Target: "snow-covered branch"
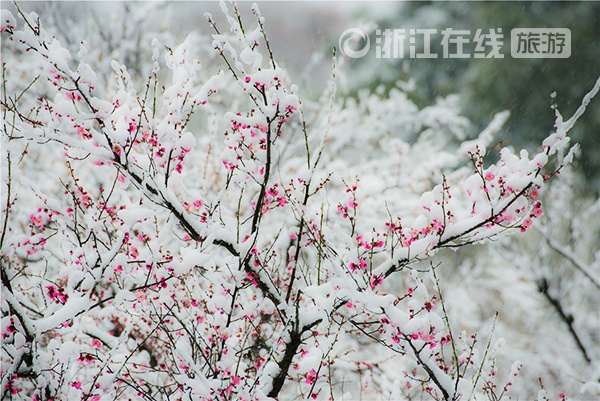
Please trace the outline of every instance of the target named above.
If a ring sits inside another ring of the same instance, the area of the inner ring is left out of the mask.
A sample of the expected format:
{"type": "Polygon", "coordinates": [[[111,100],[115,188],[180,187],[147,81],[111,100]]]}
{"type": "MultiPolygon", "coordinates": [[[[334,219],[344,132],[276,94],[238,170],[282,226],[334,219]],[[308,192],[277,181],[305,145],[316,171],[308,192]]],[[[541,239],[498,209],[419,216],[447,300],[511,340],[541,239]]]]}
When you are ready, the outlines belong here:
{"type": "MultiPolygon", "coordinates": [[[[2,311],[3,345],[2,386],[15,399],[102,399],[106,397],[192,400],[332,398],[344,393],[344,382],[376,397],[412,398],[419,391],[440,400],[458,400],[466,394],[494,396],[496,364],[490,343],[481,350],[474,335],[452,333],[437,280],[418,263],[431,260],[437,252],[527,231],[544,212],[538,193],[571,161],[576,148],[569,145],[568,132],[600,87],[600,79],[572,118],[564,123],[557,110],[556,130],[534,155],[502,148],[494,165],[483,162],[506,114],[499,114],[476,140],[464,141],[465,121],[452,97],[421,110],[397,89],[386,98],[365,92],[343,105],[330,90],[317,103],[300,101],[300,92],[277,62],[266,33],[266,23],[255,4],[250,28],[235,5],[221,4],[227,28],[207,14],[223,71],[213,74],[202,67],[190,38],[177,47],[161,46],[157,38],[138,50],[153,66],[133,73],[119,60],[104,60],[105,67],[95,71],[82,49],[77,58],[43,27],[43,18],[19,10],[18,19],[8,12],[2,12],[2,35],[7,45],[3,79],[2,174],[8,190],[2,194],[2,311]],[[374,154],[343,157],[354,139],[374,154]],[[379,379],[372,374],[379,369],[390,371],[379,379]],[[372,377],[361,385],[365,371],[372,377]]],[[[548,242],[585,273],[584,263],[548,242]]]]}

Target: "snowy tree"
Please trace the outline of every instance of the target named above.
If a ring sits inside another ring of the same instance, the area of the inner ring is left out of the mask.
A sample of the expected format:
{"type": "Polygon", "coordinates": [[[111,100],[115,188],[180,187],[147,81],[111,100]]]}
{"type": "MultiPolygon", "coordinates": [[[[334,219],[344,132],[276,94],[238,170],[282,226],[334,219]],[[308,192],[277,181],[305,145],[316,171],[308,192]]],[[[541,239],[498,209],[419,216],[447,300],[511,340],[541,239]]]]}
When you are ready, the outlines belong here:
{"type": "Polygon", "coordinates": [[[155,39],[145,49],[149,62],[134,73],[117,60],[88,61],[90,51],[83,40],[76,56],[44,27],[43,20],[33,13],[3,11],[2,154],[2,388],[7,399],[182,399],[205,400],[376,398],[385,399],[499,399],[511,394],[523,364],[497,360],[503,340],[494,338],[492,321],[487,336],[452,329],[437,253],[529,230],[544,213],[539,193],[573,158],[578,148],[569,144],[568,132],[600,88],[600,79],[572,118],[565,120],[556,109],[555,129],[535,155],[502,148],[495,163],[486,163],[490,147],[507,114],[499,113],[477,139],[464,138],[465,119],[458,115],[457,99],[451,97],[419,110],[400,89],[386,97],[362,92],[357,100],[341,102],[336,98],[334,53],[332,81],[318,102],[304,102],[272,52],[258,7],[253,5],[254,23],[248,28],[235,5],[222,4],[227,28],[207,14],[223,71],[213,73],[204,67],[190,37],[179,46],[168,46],[155,39]]]}

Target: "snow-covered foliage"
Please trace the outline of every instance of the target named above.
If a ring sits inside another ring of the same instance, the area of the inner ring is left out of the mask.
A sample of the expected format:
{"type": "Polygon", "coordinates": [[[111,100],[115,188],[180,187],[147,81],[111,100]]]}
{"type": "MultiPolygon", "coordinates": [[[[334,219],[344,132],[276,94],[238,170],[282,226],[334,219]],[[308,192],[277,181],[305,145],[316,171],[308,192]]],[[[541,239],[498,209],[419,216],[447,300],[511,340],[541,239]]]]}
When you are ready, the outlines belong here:
{"type": "Polygon", "coordinates": [[[149,67],[132,74],[121,60],[103,59],[104,68],[93,68],[84,44],[76,57],[43,27],[43,19],[34,14],[2,12],[3,50],[2,125],[2,387],[8,399],[115,399],[377,399],[499,399],[509,394],[524,367],[518,360],[497,359],[504,341],[493,334],[494,312],[481,319],[488,322],[486,336],[454,330],[446,308],[457,303],[447,298],[435,254],[534,228],[545,212],[539,197],[546,183],[570,163],[577,148],[569,143],[568,132],[600,87],[600,79],[573,118],[565,121],[556,110],[556,132],[549,136],[535,155],[502,148],[495,163],[486,161],[506,114],[500,112],[476,140],[464,139],[466,120],[458,115],[457,99],[451,97],[420,110],[398,89],[388,95],[361,93],[356,100],[338,101],[333,78],[319,102],[305,104],[272,53],[257,6],[253,27],[244,26],[235,6],[223,4],[226,29],[206,15],[214,29],[213,48],[221,57],[222,73],[210,74],[189,40],[172,49],[156,39],[146,46],[149,67]]]}

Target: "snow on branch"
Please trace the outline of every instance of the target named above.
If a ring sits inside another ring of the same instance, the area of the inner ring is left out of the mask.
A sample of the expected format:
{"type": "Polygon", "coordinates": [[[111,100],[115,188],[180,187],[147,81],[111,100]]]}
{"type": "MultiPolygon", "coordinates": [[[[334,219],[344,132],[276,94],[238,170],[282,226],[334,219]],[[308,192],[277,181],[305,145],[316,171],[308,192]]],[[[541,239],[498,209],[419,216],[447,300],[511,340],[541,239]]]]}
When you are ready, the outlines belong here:
{"type": "MultiPolygon", "coordinates": [[[[342,383],[350,382],[353,390],[379,397],[413,397],[416,390],[441,400],[459,400],[465,394],[495,395],[493,344],[480,348],[475,335],[452,333],[447,314],[439,312],[443,297],[414,266],[444,248],[456,249],[506,234],[526,232],[544,212],[538,196],[544,185],[572,160],[572,153],[558,161],[556,155],[568,151],[568,132],[600,87],[600,79],[573,117],[565,123],[557,110],[556,131],[535,154],[503,148],[495,164],[485,164],[486,149],[508,115],[501,112],[475,141],[463,141],[466,122],[451,99],[420,110],[400,91],[392,91],[387,100],[369,93],[343,106],[335,98],[335,88],[324,104],[304,103],[271,49],[263,18],[255,4],[252,27],[246,26],[236,5],[221,4],[227,27],[208,14],[214,47],[224,72],[207,73],[190,39],[173,48],[153,42],[143,46],[153,67],[142,77],[119,60],[101,60],[107,67],[96,72],[84,57],[76,63],[67,47],[45,30],[42,18],[34,14],[2,12],[2,32],[7,54],[3,68],[2,194],[2,311],[3,343],[2,386],[15,399],[102,399],[109,397],[195,400],[333,398],[345,391],[342,383]],[[354,138],[376,155],[358,154],[352,160],[342,157],[354,138]],[[388,135],[388,123],[418,137],[415,142],[388,135]],[[442,133],[451,131],[460,142],[451,151],[442,133]],[[379,109],[393,117],[382,123],[379,109]],[[329,115],[318,112],[329,106],[329,115]],[[370,378],[360,385],[366,371],[370,378]]],[[[518,375],[519,363],[510,373],[518,375]]]]}

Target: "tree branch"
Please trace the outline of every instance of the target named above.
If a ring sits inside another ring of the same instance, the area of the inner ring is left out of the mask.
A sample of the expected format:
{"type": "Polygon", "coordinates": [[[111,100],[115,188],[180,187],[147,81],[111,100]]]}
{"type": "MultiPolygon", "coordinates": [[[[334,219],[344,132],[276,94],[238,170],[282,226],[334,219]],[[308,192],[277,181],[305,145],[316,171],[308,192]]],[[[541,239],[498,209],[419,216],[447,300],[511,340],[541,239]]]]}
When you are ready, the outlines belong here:
{"type": "Polygon", "coordinates": [[[549,284],[546,278],[542,278],[537,284],[539,292],[543,294],[546,299],[556,310],[561,318],[567,326],[578,347],[582,353],[584,358],[586,362],[591,363],[591,360],[585,348],[575,330],[573,326],[574,318],[571,314],[567,314],[564,310],[561,304],[559,299],[552,296],[548,293],[549,284]]]}
{"type": "Polygon", "coordinates": [[[283,358],[277,363],[279,367],[279,371],[273,382],[273,387],[267,396],[271,398],[277,398],[283,386],[293,359],[296,354],[299,347],[302,343],[302,335],[311,329],[323,320],[319,319],[309,324],[304,326],[299,331],[295,327],[290,333],[290,339],[287,343],[283,358]]]}

